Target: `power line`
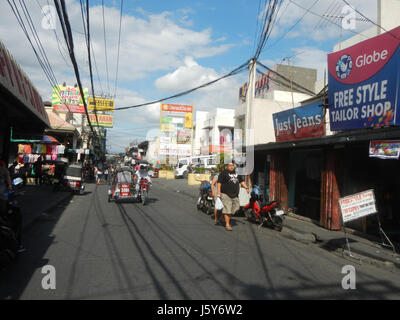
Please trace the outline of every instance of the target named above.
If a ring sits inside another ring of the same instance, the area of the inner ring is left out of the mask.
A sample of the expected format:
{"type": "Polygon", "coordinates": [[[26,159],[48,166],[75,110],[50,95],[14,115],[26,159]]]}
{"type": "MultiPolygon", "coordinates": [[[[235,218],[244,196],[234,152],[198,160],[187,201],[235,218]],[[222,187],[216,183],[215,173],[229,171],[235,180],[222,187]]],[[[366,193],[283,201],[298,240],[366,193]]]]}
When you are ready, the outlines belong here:
{"type": "Polygon", "coordinates": [[[107,79],[108,95],[110,95],[109,78],[108,64],[107,49],[106,32],[105,21],[104,4],[104,0],[102,0],[102,11],[103,25],[104,43],[105,52],[106,68],[107,79]]]}
{"type": "Polygon", "coordinates": [[[367,17],[365,15],[355,8],[349,3],[345,0],[341,0],[350,7],[356,12],[369,21],[373,24],[391,35],[396,39],[400,41],[400,38],[399,38],[390,31],[387,30],[380,25],[373,21],[367,17]]]}
{"type": "MultiPolygon", "coordinates": [[[[291,26],[283,35],[270,46],[269,45],[268,49],[272,47],[278,43],[280,41],[292,30],[302,21],[307,14],[308,12],[306,11],[296,22],[296,23],[291,26]]],[[[314,7],[319,1],[320,0],[316,0],[309,8],[310,9],[314,7]]]]}
{"type": "MultiPolygon", "coordinates": [[[[90,39],[90,32],[89,11],[89,0],[86,0],[86,17],[87,27],[85,28],[85,32],[87,32],[87,42],[88,56],[89,68],[91,85],[93,98],[94,98],[94,111],[96,119],[97,127],[99,127],[99,125],[97,113],[96,101],[94,88],[93,77],[91,60],[90,39]]],[[[81,1],[81,5],[82,15],[83,13],[83,5],[82,0],[81,1]]]]}
{"type": "Polygon", "coordinates": [[[136,105],[125,107],[115,108],[116,112],[118,110],[123,110],[140,107],[157,103],[168,100],[186,95],[202,88],[204,88],[221,80],[237,74],[246,69],[247,66],[249,62],[247,60],[247,62],[236,68],[227,74],[219,78],[209,82],[203,84],[199,86],[168,97],[154,101],[136,105]]]}
{"type": "Polygon", "coordinates": [[[119,31],[118,44],[117,62],[116,73],[115,81],[114,98],[116,97],[117,87],[118,78],[119,64],[120,50],[121,32],[122,23],[123,5],[123,0],[121,0],[120,15],[119,31]]]}
{"type": "Polygon", "coordinates": [[[90,120],[83,90],[79,73],[79,71],[74,52],[74,45],[71,27],[68,16],[66,8],[65,1],[63,0],[54,0],[54,5],[55,3],[57,13],[61,24],[65,40],[68,48],[71,61],[73,65],[77,81],[80,91],[84,106],[87,117],[88,124],[95,138],[98,138],[96,133],[94,130],[90,120]]]}
{"type": "Polygon", "coordinates": [[[257,63],[263,67],[268,70],[272,73],[276,75],[280,78],[288,82],[293,84],[295,86],[303,90],[303,93],[305,93],[313,95],[313,96],[316,95],[315,93],[308,89],[293,81],[289,79],[277,72],[268,67],[261,63],[262,62],[257,61],[257,63]]]}

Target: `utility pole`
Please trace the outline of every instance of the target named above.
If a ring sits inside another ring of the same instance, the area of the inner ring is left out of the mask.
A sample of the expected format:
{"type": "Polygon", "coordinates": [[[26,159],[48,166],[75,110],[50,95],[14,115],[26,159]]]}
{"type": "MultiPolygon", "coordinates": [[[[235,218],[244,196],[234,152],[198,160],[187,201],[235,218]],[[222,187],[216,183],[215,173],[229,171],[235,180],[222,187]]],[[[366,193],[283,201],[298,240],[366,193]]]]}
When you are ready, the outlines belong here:
{"type": "Polygon", "coordinates": [[[255,88],[256,76],[256,61],[252,58],[249,63],[249,82],[247,91],[246,106],[246,125],[245,127],[246,131],[245,136],[246,146],[250,145],[251,142],[250,139],[249,129],[254,129],[254,121],[252,109],[254,109],[255,88]]]}

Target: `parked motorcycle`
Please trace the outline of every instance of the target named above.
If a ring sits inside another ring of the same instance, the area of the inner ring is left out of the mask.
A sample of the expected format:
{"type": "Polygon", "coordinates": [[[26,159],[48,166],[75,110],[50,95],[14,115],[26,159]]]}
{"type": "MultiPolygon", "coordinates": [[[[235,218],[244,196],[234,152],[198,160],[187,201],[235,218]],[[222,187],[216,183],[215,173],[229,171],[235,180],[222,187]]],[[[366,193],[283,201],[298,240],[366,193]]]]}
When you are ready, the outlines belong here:
{"type": "Polygon", "coordinates": [[[214,209],[214,198],[212,195],[211,184],[207,181],[203,181],[200,186],[200,190],[199,197],[197,203],[197,209],[202,211],[207,214],[210,215],[213,213],[214,209]]]}
{"type": "Polygon", "coordinates": [[[279,202],[275,200],[261,204],[260,199],[260,189],[256,186],[252,190],[249,204],[244,207],[245,215],[248,221],[254,222],[259,224],[259,227],[267,226],[279,232],[283,229],[284,211],[280,209],[279,202]]]}
{"type": "MultiPolygon", "coordinates": [[[[20,193],[16,191],[5,192],[4,196],[7,202],[6,211],[0,214],[0,267],[2,268],[6,266],[17,257],[19,248],[21,244],[22,224],[22,216],[16,199],[20,193]]],[[[17,178],[13,180],[13,186],[18,186],[24,182],[21,178],[17,178]]]]}

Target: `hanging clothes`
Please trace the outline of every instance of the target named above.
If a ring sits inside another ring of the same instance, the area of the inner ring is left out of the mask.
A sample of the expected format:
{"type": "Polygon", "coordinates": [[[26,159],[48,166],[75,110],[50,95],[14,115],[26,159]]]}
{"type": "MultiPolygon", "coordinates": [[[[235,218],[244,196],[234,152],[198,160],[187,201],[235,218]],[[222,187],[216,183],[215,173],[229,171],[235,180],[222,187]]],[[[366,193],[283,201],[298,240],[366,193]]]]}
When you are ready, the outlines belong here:
{"type": "Polygon", "coordinates": [[[23,154],[24,152],[24,145],[22,144],[18,144],[18,154],[23,154]]]}
{"type": "Polygon", "coordinates": [[[25,154],[31,154],[32,152],[32,150],[31,145],[28,144],[27,146],[26,144],[24,150],[25,154]]]}
{"type": "Polygon", "coordinates": [[[39,153],[43,154],[47,154],[47,146],[45,144],[41,144],[41,152],[39,153]]]}

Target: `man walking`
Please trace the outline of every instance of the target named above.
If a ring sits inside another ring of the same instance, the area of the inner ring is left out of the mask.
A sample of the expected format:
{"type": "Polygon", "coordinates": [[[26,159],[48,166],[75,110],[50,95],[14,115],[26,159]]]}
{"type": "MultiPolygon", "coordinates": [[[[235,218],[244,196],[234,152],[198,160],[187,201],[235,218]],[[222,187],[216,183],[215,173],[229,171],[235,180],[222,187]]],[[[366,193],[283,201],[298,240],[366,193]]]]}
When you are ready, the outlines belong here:
{"type": "Polygon", "coordinates": [[[232,231],[232,228],[230,224],[230,216],[234,214],[240,207],[238,195],[239,195],[240,185],[242,185],[247,191],[249,194],[249,190],[242,176],[238,176],[235,170],[235,166],[234,162],[232,162],[227,164],[226,170],[225,170],[219,174],[217,185],[217,195],[221,200],[224,206],[222,213],[224,215],[226,226],[226,230],[232,231]]]}

